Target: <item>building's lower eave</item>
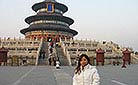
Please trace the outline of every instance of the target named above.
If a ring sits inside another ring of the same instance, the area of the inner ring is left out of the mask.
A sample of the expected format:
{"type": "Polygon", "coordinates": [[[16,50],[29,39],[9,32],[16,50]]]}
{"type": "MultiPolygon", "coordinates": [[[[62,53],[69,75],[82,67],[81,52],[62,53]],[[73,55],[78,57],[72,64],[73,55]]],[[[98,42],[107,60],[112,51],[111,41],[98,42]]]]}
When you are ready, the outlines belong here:
{"type": "Polygon", "coordinates": [[[33,29],[27,28],[23,29],[20,31],[23,35],[24,34],[27,32],[36,31],[42,30],[51,31],[58,31],[67,32],[73,34],[73,36],[77,35],[79,33],[77,31],[70,29],[65,29],[53,28],[35,28],[33,29]]]}

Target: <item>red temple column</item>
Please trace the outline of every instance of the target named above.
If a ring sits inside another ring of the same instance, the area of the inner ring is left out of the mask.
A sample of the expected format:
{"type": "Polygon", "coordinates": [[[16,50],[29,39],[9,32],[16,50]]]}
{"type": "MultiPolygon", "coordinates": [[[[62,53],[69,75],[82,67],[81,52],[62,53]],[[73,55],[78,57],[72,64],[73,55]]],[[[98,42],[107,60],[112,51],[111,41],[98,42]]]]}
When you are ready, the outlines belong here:
{"type": "Polygon", "coordinates": [[[104,64],[104,52],[105,54],[104,49],[103,51],[100,47],[96,52],[96,66],[97,64],[98,66],[100,61],[103,66],[104,64]]]}
{"type": "Polygon", "coordinates": [[[8,60],[7,56],[8,50],[6,48],[2,47],[1,49],[0,47],[0,66],[3,61],[5,67],[6,64],[7,66],[7,58],[8,60]]]}
{"type": "Polygon", "coordinates": [[[130,66],[131,61],[131,52],[127,49],[125,50],[122,52],[123,54],[122,58],[123,62],[122,68],[125,67],[127,66],[125,65],[127,61],[130,66]]]}

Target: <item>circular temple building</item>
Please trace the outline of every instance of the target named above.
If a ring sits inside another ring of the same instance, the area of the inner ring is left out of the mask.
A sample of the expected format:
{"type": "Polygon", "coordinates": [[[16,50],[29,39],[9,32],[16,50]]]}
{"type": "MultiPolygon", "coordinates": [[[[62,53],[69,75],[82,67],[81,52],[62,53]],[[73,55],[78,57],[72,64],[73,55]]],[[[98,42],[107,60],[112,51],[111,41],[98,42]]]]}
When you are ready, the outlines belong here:
{"type": "Polygon", "coordinates": [[[68,17],[62,15],[66,12],[67,12],[68,8],[68,7],[63,4],[56,2],[58,1],[52,0],[45,0],[45,1],[37,3],[32,6],[32,9],[38,14],[31,16],[27,17],[25,20],[25,22],[29,24],[30,26],[27,28],[20,30],[21,33],[25,35],[25,38],[30,39],[37,40],[35,39],[39,40],[43,38],[47,40],[48,41],[57,41],[57,43],[60,39],[64,40],[67,39],[65,40],[72,39],[76,34],[77,36],[78,32],[72,29],[71,30],[69,26],[73,24],[74,22],[74,20],[68,17]]]}

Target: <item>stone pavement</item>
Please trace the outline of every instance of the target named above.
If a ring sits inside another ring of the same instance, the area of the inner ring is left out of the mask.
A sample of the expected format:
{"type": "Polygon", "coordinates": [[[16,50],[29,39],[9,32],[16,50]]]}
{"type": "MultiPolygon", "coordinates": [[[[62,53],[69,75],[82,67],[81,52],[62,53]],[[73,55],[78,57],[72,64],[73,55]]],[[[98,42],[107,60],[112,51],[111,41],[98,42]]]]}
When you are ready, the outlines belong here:
{"type": "MultiPolygon", "coordinates": [[[[72,79],[74,67],[68,66],[62,66],[61,69],[57,69],[53,66],[18,66],[20,67],[12,66],[14,67],[8,66],[0,66],[0,85],[72,85],[72,79]]],[[[127,68],[123,69],[122,70],[121,66],[114,66],[110,65],[104,66],[97,66],[97,68],[99,72],[101,79],[101,85],[138,85],[138,65],[132,64],[134,65],[127,66],[127,68]]]]}

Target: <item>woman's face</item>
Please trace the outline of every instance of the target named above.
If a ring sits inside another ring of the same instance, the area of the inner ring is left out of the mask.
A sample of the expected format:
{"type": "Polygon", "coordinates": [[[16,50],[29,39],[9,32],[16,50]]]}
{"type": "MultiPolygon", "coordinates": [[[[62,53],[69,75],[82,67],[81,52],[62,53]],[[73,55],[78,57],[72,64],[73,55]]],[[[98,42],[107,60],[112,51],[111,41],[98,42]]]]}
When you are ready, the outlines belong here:
{"type": "Polygon", "coordinates": [[[87,59],[84,57],[83,56],[80,62],[81,66],[83,66],[83,67],[87,65],[88,63],[87,59]]]}

